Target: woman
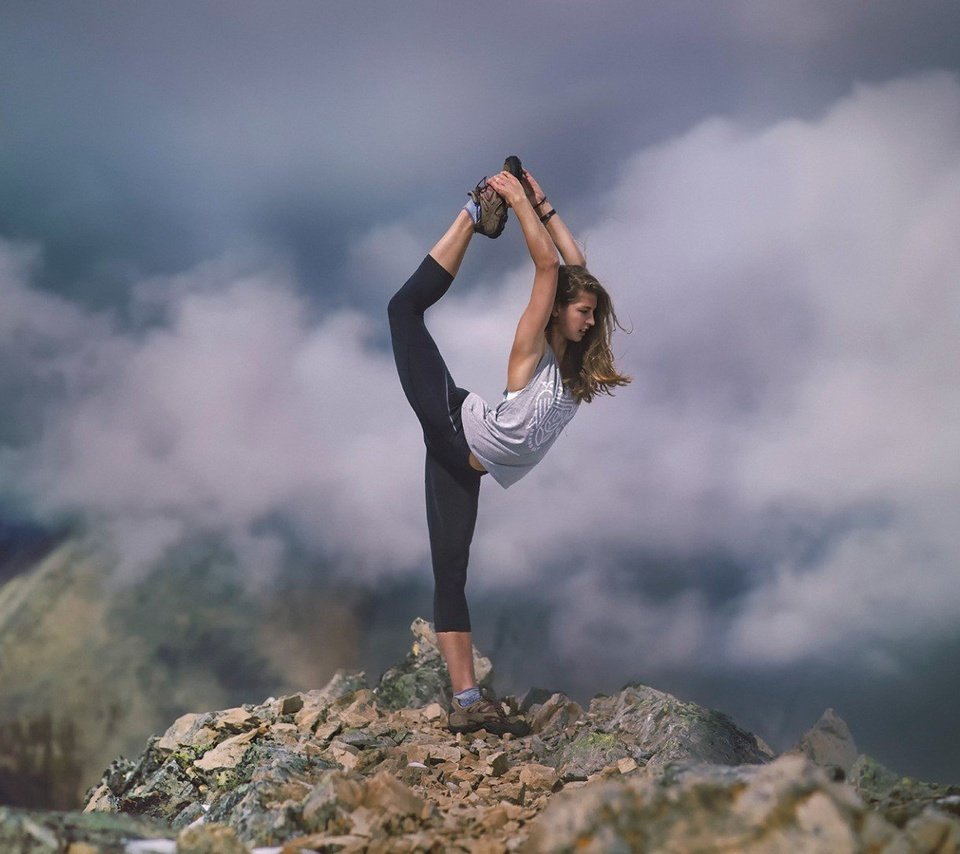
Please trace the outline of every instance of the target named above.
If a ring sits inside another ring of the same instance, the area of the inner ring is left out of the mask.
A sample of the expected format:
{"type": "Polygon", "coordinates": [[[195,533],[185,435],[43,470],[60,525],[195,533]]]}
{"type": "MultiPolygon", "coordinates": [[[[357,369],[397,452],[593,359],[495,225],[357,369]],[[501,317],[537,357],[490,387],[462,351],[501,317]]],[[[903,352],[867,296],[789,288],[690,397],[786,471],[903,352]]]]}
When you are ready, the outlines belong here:
{"type": "Polygon", "coordinates": [[[481,695],[474,672],[469,614],[464,591],[469,550],[474,530],[481,476],[488,472],[504,489],[519,480],[540,460],[575,413],[580,402],[630,381],[615,369],[609,341],[617,320],[609,297],[599,282],[586,271],[584,254],[532,175],[510,156],[502,172],[478,183],[470,200],[411,277],[391,299],[388,310],[395,358],[402,387],[422,426],[426,448],[425,484],[428,526],[435,583],[434,620],[439,646],[447,666],[454,693],[447,725],[454,732],[484,728],[495,733],[527,734],[529,727],[521,718],[506,715],[499,701],[481,695]],[[474,232],[497,238],[505,225],[509,206],[519,222],[535,269],[531,298],[519,321],[509,358],[505,399],[493,410],[481,398],[456,386],[424,322],[423,313],[446,293],[455,278],[474,232]]]}

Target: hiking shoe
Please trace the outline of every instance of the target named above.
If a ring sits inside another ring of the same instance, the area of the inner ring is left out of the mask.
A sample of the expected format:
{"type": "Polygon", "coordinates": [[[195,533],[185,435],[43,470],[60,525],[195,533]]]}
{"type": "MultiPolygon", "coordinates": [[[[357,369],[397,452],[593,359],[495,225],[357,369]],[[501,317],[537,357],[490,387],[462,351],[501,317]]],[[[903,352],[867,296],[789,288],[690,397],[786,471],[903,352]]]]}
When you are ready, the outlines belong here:
{"type": "Polygon", "coordinates": [[[474,231],[490,238],[497,238],[502,232],[508,219],[508,207],[504,199],[489,186],[484,177],[468,195],[472,199],[479,209],[479,215],[474,224],[474,231]]]}
{"type": "Polygon", "coordinates": [[[504,170],[509,172],[515,176],[520,182],[528,199],[536,211],[537,207],[535,194],[529,182],[524,175],[520,159],[516,156],[509,156],[505,161],[504,166],[504,170]]]}
{"type": "Polygon", "coordinates": [[[495,735],[511,734],[521,737],[530,733],[530,725],[520,716],[505,714],[500,701],[483,695],[480,700],[466,706],[461,705],[457,697],[453,698],[448,718],[448,729],[452,732],[472,732],[482,728],[495,735]]]}

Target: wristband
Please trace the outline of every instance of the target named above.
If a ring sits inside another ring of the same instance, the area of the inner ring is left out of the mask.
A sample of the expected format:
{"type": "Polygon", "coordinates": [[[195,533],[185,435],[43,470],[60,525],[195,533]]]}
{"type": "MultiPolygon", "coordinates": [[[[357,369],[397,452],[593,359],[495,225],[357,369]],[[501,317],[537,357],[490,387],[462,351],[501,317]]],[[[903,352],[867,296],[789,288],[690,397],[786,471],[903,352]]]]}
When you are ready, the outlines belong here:
{"type": "Polygon", "coordinates": [[[544,196],[541,200],[533,205],[534,209],[540,208],[543,204],[547,202],[548,200],[546,196],[544,196]]]}
{"type": "Polygon", "coordinates": [[[545,225],[557,212],[555,208],[546,214],[540,217],[540,221],[545,225]]]}

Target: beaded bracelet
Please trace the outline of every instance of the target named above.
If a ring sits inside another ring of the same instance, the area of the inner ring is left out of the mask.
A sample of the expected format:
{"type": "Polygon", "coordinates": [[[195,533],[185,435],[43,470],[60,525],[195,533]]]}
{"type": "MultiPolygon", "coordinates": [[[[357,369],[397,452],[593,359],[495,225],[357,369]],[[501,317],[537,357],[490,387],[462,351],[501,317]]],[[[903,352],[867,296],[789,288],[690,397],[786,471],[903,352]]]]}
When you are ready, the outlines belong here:
{"type": "Polygon", "coordinates": [[[541,223],[545,224],[558,212],[555,208],[546,214],[540,217],[541,223]]]}

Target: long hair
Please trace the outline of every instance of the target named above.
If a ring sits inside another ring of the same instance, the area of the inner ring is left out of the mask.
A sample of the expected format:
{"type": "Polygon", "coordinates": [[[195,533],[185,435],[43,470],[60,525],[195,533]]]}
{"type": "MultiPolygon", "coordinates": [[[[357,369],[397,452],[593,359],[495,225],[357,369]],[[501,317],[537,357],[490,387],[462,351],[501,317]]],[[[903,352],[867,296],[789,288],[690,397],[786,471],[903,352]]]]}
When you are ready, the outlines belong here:
{"type": "Polygon", "coordinates": [[[597,393],[611,394],[614,387],[627,385],[632,379],[616,370],[610,343],[614,328],[624,329],[617,318],[609,295],[599,281],[582,266],[574,265],[561,265],[559,269],[555,306],[562,307],[571,304],[585,291],[594,295],[597,301],[594,317],[595,322],[580,342],[568,341],[561,368],[564,381],[577,402],[590,402],[597,393]]]}

